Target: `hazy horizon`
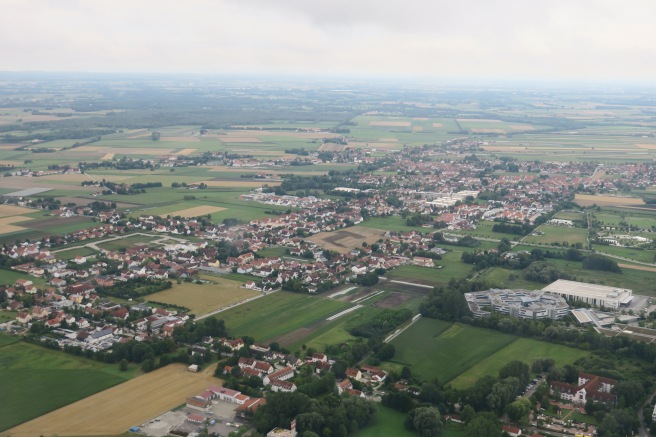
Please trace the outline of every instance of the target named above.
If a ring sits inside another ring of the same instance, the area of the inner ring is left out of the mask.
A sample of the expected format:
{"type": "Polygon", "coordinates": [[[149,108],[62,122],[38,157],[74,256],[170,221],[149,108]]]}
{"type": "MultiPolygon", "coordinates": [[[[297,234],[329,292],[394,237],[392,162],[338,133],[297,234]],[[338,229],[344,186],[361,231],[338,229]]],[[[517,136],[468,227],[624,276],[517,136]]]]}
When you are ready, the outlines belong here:
{"type": "Polygon", "coordinates": [[[4,71],[17,73],[44,72],[188,75],[244,75],[278,77],[397,80],[480,82],[512,82],[656,84],[656,30],[651,22],[656,13],[656,3],[645,0],[614,1],[608,0],[559,0],[543,3],[514,0],[447,2],[409,1],[305,2],[301,0],[264,1],[210,0],[153,0],[104,2],[93,0],[6,0],[0,18],[0,33],[4,41],[0,49],[4,71]]]}

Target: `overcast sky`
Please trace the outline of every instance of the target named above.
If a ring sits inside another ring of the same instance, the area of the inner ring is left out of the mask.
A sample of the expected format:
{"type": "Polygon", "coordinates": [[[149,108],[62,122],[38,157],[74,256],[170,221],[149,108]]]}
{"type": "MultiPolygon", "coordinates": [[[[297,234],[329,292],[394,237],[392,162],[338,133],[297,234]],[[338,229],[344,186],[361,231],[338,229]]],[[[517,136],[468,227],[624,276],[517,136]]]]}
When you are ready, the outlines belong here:
{"type": "Polygon", "coordinates": [[[407,76],[481,78],[500,78],[650,82],[656,81],[656,0],[642,0],[283,0],[2,0],[0,18],[0,71],[40,71],[287,74],[323,76],[407,76]]]}

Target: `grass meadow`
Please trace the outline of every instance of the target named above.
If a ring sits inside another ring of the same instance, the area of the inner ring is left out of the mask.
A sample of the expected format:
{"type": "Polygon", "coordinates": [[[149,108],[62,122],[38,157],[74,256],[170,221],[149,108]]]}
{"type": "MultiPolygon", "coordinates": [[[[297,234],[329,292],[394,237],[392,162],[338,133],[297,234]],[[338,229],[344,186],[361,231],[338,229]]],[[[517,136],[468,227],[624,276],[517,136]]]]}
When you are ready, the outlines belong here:
{"type": "Polygon", "coordinates": [[[3,402],[3,408],[0,408],[0,431],[5,430],[68,404],[125,381],[135,376],[136,368],[132,366],[127,372],[120,372],[117,365],[110,365],[48,349],[21,341],[17,342],[6,340],[14,338],[0,333],[0,386],[4,400],[11,399],[11,402],[3,402]]]}
{"type": "Polygon", "coordinates": [[[285,334],[297,329],[322,320],[350,306],[346,303],[302,294],[297,294],[284,291],[280,291],[218,314],[215,316],[224,320],[231,336],[251,336],[258,342],[265,341],[273,337],[285,334]]]}

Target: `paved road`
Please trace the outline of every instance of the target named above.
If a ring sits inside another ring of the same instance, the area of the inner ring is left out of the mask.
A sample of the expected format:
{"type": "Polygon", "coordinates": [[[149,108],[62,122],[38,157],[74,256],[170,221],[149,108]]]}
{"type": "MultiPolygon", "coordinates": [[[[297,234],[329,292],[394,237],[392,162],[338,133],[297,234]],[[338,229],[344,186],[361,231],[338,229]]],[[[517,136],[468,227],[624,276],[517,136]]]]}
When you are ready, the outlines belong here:
{"type": "Polygon", "coordinates": [[[52,251],[52,253],[56,253],[65,251],[69,250],[73,250],[82,247],[87,247],[100,252],[104,252],[106,251],[97,246],[97,244],[101,244],[106,242],[118,240],[134,236],[139,235],[145,236],[153,238],[152,243],[159,243],[168,240],[172,240],[176,241],[180,243],[188,243],[189,241],[183,238],[173,237],[167,234],[163,235],[158,235],[139,232],[134,233],[130,233],[123,235],[112,237],[78,246],[68,247],[52,251]]]}

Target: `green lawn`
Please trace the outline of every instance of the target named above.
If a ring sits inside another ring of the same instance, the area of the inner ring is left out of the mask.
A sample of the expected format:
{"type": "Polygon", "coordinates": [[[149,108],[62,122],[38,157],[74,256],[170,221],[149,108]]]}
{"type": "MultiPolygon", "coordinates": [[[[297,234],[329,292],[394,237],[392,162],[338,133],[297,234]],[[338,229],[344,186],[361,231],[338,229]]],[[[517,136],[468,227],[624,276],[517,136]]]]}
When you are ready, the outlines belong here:
{"type": "Polygon", "coordinates": [[[547,225],[545,224],[536,229],[540,232],[544,235],[537,236],[529,235],[522,241],[529,243],[549,245],[553,243],[568,243],[570,246],[579,243],[586,245],[587,243],[587,230],[582,228],[570,228],[559,226],[547,225]]]}
{"type": "Polygon", "coordinates": [[[280,291],[218,314],[216,317],[224,320],[227,328],[232,336],[252,336],[257,341],[265,341],[273,337],[287,333],[302,327],[322,320],[350,306],[346,303],[303,294],[298,294],[280,291]]]}
{"type": "Polygon", "coordinates": [[[486,358],[515,340],[514,336],[461,324],[454,324],[434,319],[423,318],[391,342],[396,348],[396,353],[391,363],[390,369],[397,369],[406,365],[410,367],[414,375],[422,379],[429,380],[436,378],[443,383],[450,381],[480,361],[486,358]]]}
{"type": "Polygon", "coordinates": [[[500,350],[479,362],[451,381],[451,384],[456,388],[461,389],[469,387],[477,380],[486,375],[497,375],[499,370],[510,361],[518,360],[526,363],[530,366],[536,359],[543,358],[551,358],[555,360],[557,366],[561,367],[567,364],[571,364],[578,359],[583,357],[589,355],[589,352],[551,343],[531,339],[519,338],[500,350]]]}
{"type": "Polygon", "coordinates": [[[491,221],[484,220],[476,224],[476,229],[464,231],[457,231],[458,234],[469,235],[475,237],[479,237],[497,239],[508,238],[510,241],[522,239],[522,235],[517,235],[504,233],[500,232],[496,232],[492,230],[493,226],[497,223],[491,221]]]}
{"type": "MultiPolygon", "coordinates": [[[[365,307],[359,309],[339,318],[333,322],[325,326],[318,329],[309,336],[300,342],[319,351],[324,351],[327,346],[349,342],[356,339],[348,331],[352,328],[368,320],[382,309],[370,307],[365,307]]],[[[290,350],[296,349],[299,345],[291,345],[290,350]]]]}
{"type": "Polygon", "coordinates": [[[72,248],[69,250],[60,251],[53,254],[57,259],[64,260],[68,260],[73,259],[77,256],[87,256],[96,255],[97,253],[96,251],[90,248],[86,247],[79,247],[75,248],[72,248]]]}
{"type": "Polygon", "coordinates": [[[5,430],[12,427],[127,380],[134,376],[136,367],[126,372],[120,372],[117,365],[110,365],[48,349],[24,342],[16,342],[0,347],[0,391],[5,400],[11,399],[11,402],[5,402],[0,410],[0,430],[5,430]]]}
{"type": "Polygon", "coordinates": [[[442,269],[422,267],[410,265],[402,266],[392,270],[385,275],[390,279],[411,282],[416,282],[431,285],[446,285],[452,278],[459,279],[467,277],[472,270],[472,266],[464,263],[460,259],[462,252],[455,251],[446,253],[441,260],[435,260],[435,264],[443,266],[442,269]]]}
{"type": "MultiPolygon", "coordinates": [[[[593,244],[593,249],[599,252],[605,253],[622,257],[637,261],[652,263],[656,260],[656,251],[650,250],[646,250],[623,247],[593,244]]],[[[620,262],[622,261],[618,260],[616,261],[620,262]]]]}
{"type": "Polygon", "coordinates": [[[357,226],[387,230],[392,231],[400,231],[404,232],[413,230],[426,233],[434,231],[433,229],[406,225],[406,220],[399,216],[392,216],[388,217],[374,217],[370,218],[357,226]]]}
{"type": "Polygon", "coordinates": [[[414,432],[407,430],[404,426],[404,421],[407,414],[385,407],[378,403],[377,406],[378,410],[373,423],[367,426],[355,434],[358,437],[416,437],[419,435],[414,432]]]}
{"type": "Polygon", "coordinates": [[[42,278],[37,278],[32,276],[25,273],[20,272],[11,270],[0,269],[0,284],[8,284],[13,285],[17,279],[24,279],[31,280],[37,287],[45,285],[45,280],[42,278]]]}

